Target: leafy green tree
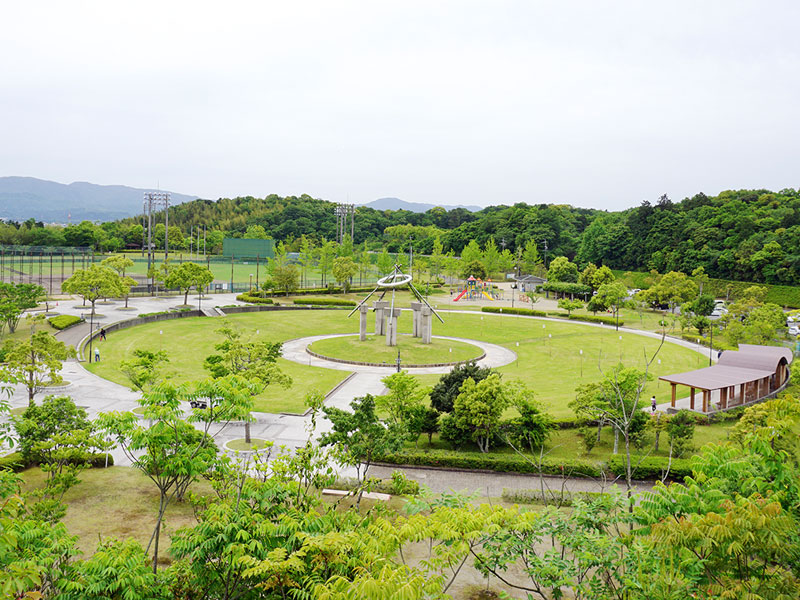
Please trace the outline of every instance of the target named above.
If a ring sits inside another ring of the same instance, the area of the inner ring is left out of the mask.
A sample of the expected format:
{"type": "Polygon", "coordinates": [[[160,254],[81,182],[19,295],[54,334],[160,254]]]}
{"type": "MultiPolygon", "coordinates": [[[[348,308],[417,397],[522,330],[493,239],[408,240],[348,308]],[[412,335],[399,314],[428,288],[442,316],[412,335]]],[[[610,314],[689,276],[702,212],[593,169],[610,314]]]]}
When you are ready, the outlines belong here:
{"type": "Polygon", "coordinates": [[[213,273],[206,267],[193,262],[185,262],[171,269],[164,281],[166,287],[171,288],[179,288],[184,295],[184,305],[188,305],[188,294],[191,288],[195,287],[200,295],[204,288],[214,281],[213,273]]]}
{"type": "Polygon", "coordinates": [[[85,269],[76,270],[72,275],[62,283],[62,290],[67,293],[80,295],[84,300],[91,303],[91,315],[95,315],[95,302],[101,298],[118,297],[126,296],[129,292],[130,288],[115,270],[107,266],[93,264],[85,269]]]}
{"type": "Polygon", "coordinates": [[[664,304],[669,305],[670,310],[674,312],[674,308],[680,304],[694,298],[698,295],[698,288],[696,284],[683,273],[671,271],[660,278],[656,284],[640,293],[644,299],[653,305],[664,304]]]}
{"type": "MultiPolygon", "coordinates": [[[[128,304],[130,287],[136,285],[136,281],[129,277],[126,278],[125,271],[136,264],[129,257],[122,255],[114,255],[102,260],[101,265],[111,268],[118,273],[121,279],[121,283],[128,288],[128,292],[125,295],[125,308],[128,308],[128,304]]],[[[174,228],[174,230],[180,233],[179,228],[174,228]]]]}
{"type": "Polygon", "coordinates": [[[438,411],[447,413],[452,412],[455,400],[459,393],[462,385],[466,379],[470,378],[475,382],[479,382],[494,372],[489,368],[479,367],[474,361],[456,366],[447,373],[443,374],[430,393],[431,406],[438,411]]]}
{"type": "Polygon", "coordinates": [[[579,276],[578,267],[563,256],[559,256],[551,261],[547,274],[547,278],[549,282],[578,282],[579,276]]]}
{"type": "Polygon", "coordinates": [[[491,441],[499,431],[501,415],[509,403],[508,395],[501,385],[499,374],[493,374],[477,383],[471,377],[464,381],[454,403],[453,416],[459,427],[470,432],[473,439],[482,453],[488,452],[491,441]]]}
{"type": "Polygon", "coordinates": [[[46,292],[44,288],[36,284],[12,283],[4,283],[0,282],[0,319],[8,328],[10,333],[14,333],[21,317],[25,310],[35,308],[39,302],[46,297],[46,292]]]}
{"type": "Polygon", "coordinates": [[[692,444],[696,422],[694,415],[690,411],[682,410],[670,417],[666,429],[668,434],[670,446],[670,454],[679,458],[685,455],[693,449],[692,444]]]}
{"type": "Polygon", "coordinates": [[[595,289],[599,289],[602,285],[613,283],[616,279],[612,271],[607,266],[603,265],[596,270],[592,277],[590,285],[595,289]]]}
{"type": "Polygon", "coordinates": [[[348,257],[337,257],[333,262],[332,273],[337,282],[342,286],[344,292],[347,292],[351,278],[355,275],[358,269],[352,258],[348,257]]]}
{"type": "Polygon", "coordinates": [[[516,408],[519,415],[503,423],[502,427],[505,439],[518,448],[524,448],[532,453],[542,448],[553,430],[553,420],[534,399],[534,392],[518,381],[505,385],[509,403],[516,408]]]}
{"type": "Polygon", "coordinates": [[[568,311],[568,315],[572,313],[570,311],[579,309],[583,307],[583,302],[579,300],[572,300],[565,298],[563,298],[558,300],[557,304],[560,309],[568,311]]]}
{"type": "Polygon", "coordinates": [[[195,480],[210,469],[216,459],[216,448],[211,437],[207,435],[210,422],[206,422],[205,430],[200,432],[183,419],[183,404],[193,396],[186,385],[177,386],[168,382],[164,382],[144,393],[139,401],[143,409],[143,416],[153,424],[149,427],[142,427],[133,412],[99,414],[96,421],[100,430],[110,436],[130,461],[133,466],[143,472],[156,486],[159,492],[159,504],[154,531],[147,546],[147,551],[153,548],[152,571],[157,573],[161,527],[166,509],[185,485],[186,479],[195,480]]]}
{"type": "Polygon", "coordinates": [[[293,380],[279,368],[276,360],[280,357],[282,344],[250,340],[244,337],[241,332],[226,323],[216,331],[223,335],[223,341],[214,346],[218,353],[206,358],[204,365],[215,377],[223,377],[227,375],[237,375],[250,383],[250,409],[241,417],[245,422],[245,441],[250,444],[250,412],[255,396],[263,393],[269,385],[275,384],[289,389],[293,380]]]}
{"type": "Polygon", "coordinates": [[[388,390],[387,394],[375,397],[375,401],[377,409],[388,415],[389,422],[396,425],[400,425],[405,421],[409,413],[417,406],[421,406],[430,391],[420,386],[418,379],[404,370],[385,377],[381,380],[388,390]]]}
{"type": "Polygon", "coordinates": [[[359,279],[364,280],[371,269],[372,263],[371,253],[369,251],[366,240],[357,255],[358,268],[359,270],[359,279]]]}
{"type": "Polygon", "coordinates": [[[249,225],[243,237],[245,239],[270,239],[269,236],[263,226],[259,225],[249,225]]]}
{"type": "Polygon", "coordinates": [[[612,308],[614,316],[618,317],[620,308],[624,305],[628,295],[627,289],[622,282],[616,281],[611,283],[606,283],[600,286],[596,295],[598,303],[612,308]]]}
{"type": "Polygon", "coordinates": [[[322,285],[326,285],[327,275],[331,270],[335,254],[335,244],[331,241],[326,241],[323,239],[317,251],[318,261],[318,266],[322,280],[322,285]]]}
{"type": "Polygon", "coordinates": [[[499,273],[502,267],[502,256],[495,242],[494,238],[489,238],[485,245],[483,255],[483,263],[489,276],[499,273]]]}
{"type": "Polygon", "coordinates": [[[528,274],[540,274],[543,270],[543,264],[541,256],[538,251],[538,244],[534,239],[530,239],[526,242],[522,256],[522,270],[528,274]]]}
{"type": "Polygon", "coordinates": [[[156,351],[138,348],[133,350],[133,358],[120,361],[119,370],[131,381],[131,388],[135,391],[145,391],[163,381],[166,376],[164,369],[169,360],[167,353],[162,350],[156,351]]]}
{"type": "Polygon", "coordinates": [[[365,481],[368,470],[376,457],[400,450],[407,435],[405,429],[395,424],[385,425],[377,416],[375,398],[368,394],[361,398],[357,398],[350,403],[352,412],[332,407],[323,407],[323,413],[332,425],[332,430],[321,435],[319,441],[322,446],[337,446],[351,466],[355,467],[359,481],[365,481]]]}
{"type": "Polygon", "coordinates": [[[466,263],[462,261],[460,274],[463,279],[467,279],[471,276],[477,279],[486,279],[488,276],[487,270],[481,261],[474,260],[466,263]]]}
{"type": "Polygon", "coordinates": [[[273,286],[279,290],[284,291],[287,296],[298,287],[300,276],[296,265],[291,263],[287,263],[282,265],[276,265],[273,270],[272,275],[273,286]]]}
{"type": "Polygon", "coordinates": [[[475,261],[483,263],[483,253],[480,248],[480,246],[476,240],[472,239],[463,249],[461,253],[461,260],[464,265],[475,261]]]}
{"type": "Polygon", "coordinates": [[[30,463],[40,462],[43,456],[35,450],[36,445],[46,441],[57,435],[80,430],[91,431],[92,427],[85,410],[77,406],[69,396],[52,396],[46,396],[41,405],[30,405],[20,417],[14,420],[14,425],[18,436],[19,448],[25,462],[30,463]]]}
{"type": "Polygon", "coordinates": [[[387,248],[385,246],[377,259],[377,265],[380,273],[383,275],[389,274],[392,270],[394,266],[394,260],[388,252],[387,248]]]}
{"type": "Polygon", "coordinates": [[[315,248],[314,241],[304,234],[303,233],[300,243],[299,262],[301,266],[301,284],[306,285],[307,275],[310,269],[314,266],[315,260],[315,248]]]}
{"type": "Polygon", "coordinates": [[[436,236],[433,241],[433,248],[429,262],[431,280],[437,278],[444,272],[446,258],[443,252],[443,246],[440,237],[436,236]]]}
{"type": "Polygon", "coordinates": [[[7,340],[3,347],[4,363],[1,368],[3,381],[22,383],[27,388],[30,406],[34,405],[34,396],[48,384],[59,384],[64,380],[59,374],[64,360],[75,356],[75,349],[63,343],[47,332],[39,331],[31,334],[28,338],[7,340]]]}
{"type": "Polygon", "coordinates": [[[590,261],[581,273],[579,277],[579,283],[590,286],[595,289],[593,281],[595,273],[597,272],[597,266],[590,261]]]}

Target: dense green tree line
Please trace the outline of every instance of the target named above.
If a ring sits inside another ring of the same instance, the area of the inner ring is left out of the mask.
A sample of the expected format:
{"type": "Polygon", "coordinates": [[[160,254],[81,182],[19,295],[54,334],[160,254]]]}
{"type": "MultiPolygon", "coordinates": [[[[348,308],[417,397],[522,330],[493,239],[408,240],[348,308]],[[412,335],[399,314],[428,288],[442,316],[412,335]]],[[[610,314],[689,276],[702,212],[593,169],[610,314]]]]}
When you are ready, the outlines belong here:
{"type": "MultiPolygon", "coordinates": [[[[712,197],[701,194],[673,203],[667,196],[624,211],[610,212],[551,204],[493,205],[473,214],[463,209],[434,208],[424,213],[356,208],[354,244],[361,246],[365,241],[372,251],[386,246],[389,252],[407,251],[410,244],[417,253],[431,254],[435,238],[440,240],[444,254],[452,250],[458,256],[473,241],[483,248],[491,242],[512,253],[532,245],[551,259],[562,255],[576,261],[582,269],[589,262],[618,269],[691,272],[699,266],[715,278],[793,285],[800,271],[800,192],[789,188],[776,193],[765,190],[726,191],[712,197]]],[[[270,237],[284,242],[288,251],[299,251],[303,235],[317,243],[336,238],[336,220],[332,203],[305,195],[285,197],[271,195],[264,198],[248,197],[186,203],[170,208],[170,246],[178,251],[189,247],[188,234],[204,226],[208,252],[220,251],[222,237],[270,237]]],[[[98,225],[86,222],[65,227],[47,226],[32,221],[0,224],[0,243],[57,246],[91,246],[102,251],[141,246],[142,228],[137,217],[98,225]]],[[[154,229],[156,246],[164,245],[164,225],[160,222],[154,229]]]]}

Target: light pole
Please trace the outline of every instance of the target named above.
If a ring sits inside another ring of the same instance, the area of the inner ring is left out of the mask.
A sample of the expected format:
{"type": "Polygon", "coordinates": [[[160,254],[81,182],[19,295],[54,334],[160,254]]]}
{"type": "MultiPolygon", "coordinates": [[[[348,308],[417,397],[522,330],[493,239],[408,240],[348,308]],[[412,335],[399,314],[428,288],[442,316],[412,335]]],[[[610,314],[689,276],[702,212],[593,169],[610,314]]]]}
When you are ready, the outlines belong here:
{"type": "Polygon", "coordinates": [[[251,293],[253,288],[252,286],[253,276],[252,272],[249,276],[250,279],[249,290],[251,293]]]}
{"type": "Polygon", "coordinates": [[[396,361],[396,372],[400,374],[401,368],[401,361],[400,350],[398,347],[398,351],[396,361]]]}

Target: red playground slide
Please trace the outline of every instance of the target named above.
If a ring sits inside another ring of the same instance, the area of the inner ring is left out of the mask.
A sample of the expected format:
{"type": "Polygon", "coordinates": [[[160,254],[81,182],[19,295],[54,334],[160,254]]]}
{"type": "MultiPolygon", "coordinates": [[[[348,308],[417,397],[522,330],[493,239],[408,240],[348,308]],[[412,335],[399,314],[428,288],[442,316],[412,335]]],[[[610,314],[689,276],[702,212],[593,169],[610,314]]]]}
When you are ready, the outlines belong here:
{"type": "Polygon", "coordinates": [[[460,292],[454,299],[453,301],[455,302],[457,301],[468,291],[466,287],[465,289],[460,292]]]}

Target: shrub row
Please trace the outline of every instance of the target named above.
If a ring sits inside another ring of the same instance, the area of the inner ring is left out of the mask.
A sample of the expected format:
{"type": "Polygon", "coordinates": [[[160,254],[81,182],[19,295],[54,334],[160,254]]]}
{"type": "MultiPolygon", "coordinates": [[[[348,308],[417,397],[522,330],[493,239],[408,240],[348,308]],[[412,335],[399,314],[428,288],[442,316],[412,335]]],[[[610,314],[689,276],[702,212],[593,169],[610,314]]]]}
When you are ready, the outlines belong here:
{"type": "Polygon", "coordinates": [[[546,312],[522,308],[515,308],[497,307],[485,306],[481,308],[481,312],[493,313],[511,314],[529,316],[544,317],[548,315],[546,312]]]}
{"type": "MultiPolygon", "coordinates": [[[[449,468],[479,469],[503,472],[536,473],[540,472],[538,461],[529,461],[515,454],[488,454],[470,453],[442,450],[427,451],[409,451],[384,455],[377,460],[382,462],[400,465],[444,467],[449,468]]],[[[557,460],[544,458],[541,465],[541,472],[545,474],[597,477],[601,475],[601,469],[598,464],[577,459],[557,460]]]]}
{"type": "MultiPolygon", "coordinates": [[[[290,295],[294,296],[305,295],[315,295],[338,294],[342,293],[341,287],[330,286],[325,288],[311,288],[299,289],[291,291],[290,295]]],[[[285,291],[258,291],[254,290],[252,295],[258,294],[259,296],[264,297],[285,296],[285,291]]],[[[347,291],[350,293],[363,293],[373,291],[374,286],[370,287],[352,287],[347,291]]]]}
{"type": "MultiPolygon", "coordinates": [[[[369,491],[393,495],[398,495],[417,496],[420,490],[420,486],[418,482],[402,477],[399,482],[402,489],[398,489],[398,483],[391,478],[381,479],[369,479],[369,491]]],[[[356,478],[348,477],[344,477],[336,480],[330,487],[330,489],[349,491],[353,491],[359,487],[359,483],[356,478]]]]}
{"type": "Polygon", "coordinates": [[[80,317],[72,315],[58,315],[56,316],[50,317],[47,319],[49,324],[54,328],[58,330],[62,330],[74,325],[83,321],[80,317]]]}
{"type": "Polygon", "coordinates": [[[263,297],[259,295],[250,294],[246,293],[242,293],[235,298],[239,301],[257,304],[273,304],[273,300],[271,298],[263,297]]]}
{"type": "MultiPolygon", "coordinates": [[[[16,452],[0,458],[0,470],[10,470],[15,472],[19,472],[25,470],[29,466],[24,459],[22,453],[16,452]]],[[[88,461],[89,466],[93,468],[101,468],[105,467],[106,461],[106,453],[96,453],[91,456],[88,461]]],[[[113,455],[108,454],[108,466],[113,466],[114,462],[113,455]]]]}
{"type": "Polygon", "coordinates": [[[19,472],[25,469],[27,465],[24,460],[21,453],[15,452],[0,458],[0,470],[9,470],[15,472],[19,472]]]}
{"type": "MultiPolygon", "coordinates": [[[[700,345],[708,347],[709,346],[709,342],[708,338],[705,338],[698,334],[686,333],[682,333],[680,337],[684,340],[699,344],[700,345]]],[[[727,343],[725,339],[720,335],[719,338],[714,340],[713,348],[719,350],[735,350],[735,347],[727,343]]]]}
{"type": "MultiPolygon", "coordinates": [[[[692,475],[691,460],[673,458],[671,462],[665,457],[647,457],[645,458],[632,458],[633,475],[634,479],[644,479],[648,480],[661,479],[669,466],[669,479],[675,481],[682,481],[688,476],[692,475]]],[[[624,455],[618,455],[610,458],[607,464],[608,470],[615,475],[625,477],[626,463],[624,455]]]]}
{"type": "Polygon", "coordinates": [[[146,313],[139,314],[138,317],[142,318],[146,317],[162,315],[175,313],[188,312],[196,309],[189,307],[184,307],[176,310],[171,310],[146,313]]]}
{"type": "Polygon", "coordinates": [[[352,300],[333,298],[299,298],[294,300],[294,304],[303,305],[317,305],[324,306],[322,305],[339,306],[356,306],[357,302],[352,300]]]}
{"type": "Polygon", "coordinates": [[[623,326],[625,321],[621,320],[617,322],[616,318],[592,315],[573,315],[575,314],[567,316],[569,320],[581,321],[595,323],[599,323],[607,325],[616,325],[623,326]]]}
{"type": "Polygon", "coordinates": [[[580,492],[572,493],[566,490],[563,493],[551,490],[542,493],[542,490],[532,489],[512,489],[504,488],[501,496],[504,501],[520,504],[532,504],[557,503],[563,506],[572,506],[575,500],[579,499],[588,502],[600,497],[607,496],[608,494],[597,492],[580,492]]]}

